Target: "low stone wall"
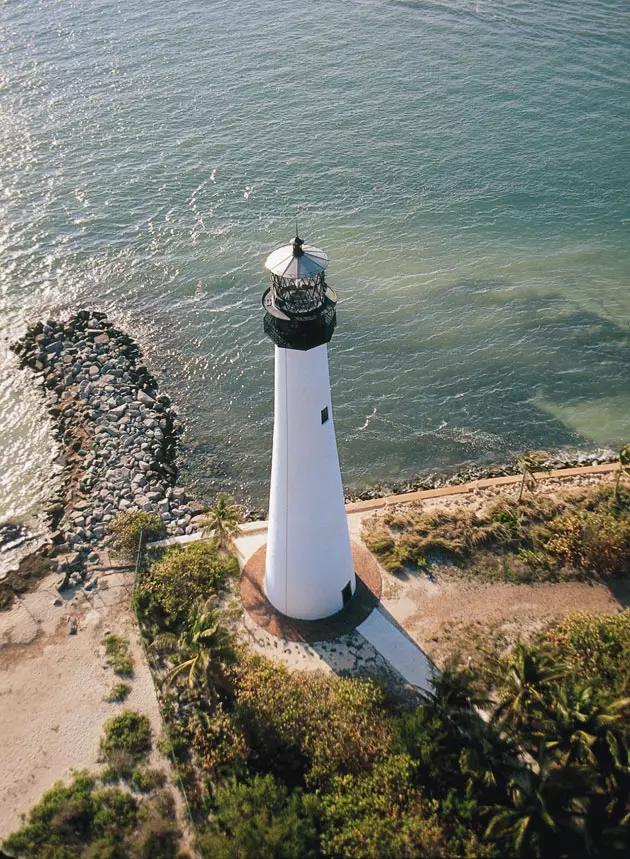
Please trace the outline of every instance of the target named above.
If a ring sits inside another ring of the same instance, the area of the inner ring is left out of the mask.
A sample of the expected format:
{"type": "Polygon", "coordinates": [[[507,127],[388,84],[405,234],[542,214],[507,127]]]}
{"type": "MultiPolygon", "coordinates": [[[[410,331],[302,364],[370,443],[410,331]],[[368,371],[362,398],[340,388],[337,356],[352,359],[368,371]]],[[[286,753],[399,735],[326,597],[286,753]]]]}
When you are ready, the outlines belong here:
{"type": "Polygon", "coordinates": [[[176,476],[177,435],[181,428],[167,396],[159,394],[156,382],[142,362],[140,348],[129,336],[115,328],[104,313],[82,310],[66,321],[49,320],[29,326],[24,337],[11,346],[24,367],[29,367],[45,389],[48,409],[55,423],[60,444],[64,484],[46,510],[52,530],[52,539],[60,566],[80,569],[86,561],[97,562],[96,547],[108,545],[107,523],[119,512],[135,509],[158,514],[172,536],[193,532],[202,507],[198,502],[189,500],[184,490],[175,486],[176,476]]]}
{"type": "MultiPolygon", "coordinates": [[[[417,476],[411,480],[390,482],[361,489],[347,489],[345,502],[350,503],[383,498],[422,491],[458,486],[480,480],[497,478],[523,474],[517,458],[511,461],[500,464],[472,464],[453,473],[433,472],[417,476]]],[[[549,470],[558,470],[600,465],[600,464],[618,462],[619,452],[606,447],[588,450],[575,448],[567,448],[545,453],[541,458],[540,463],[543,468],[549,470]]]]}

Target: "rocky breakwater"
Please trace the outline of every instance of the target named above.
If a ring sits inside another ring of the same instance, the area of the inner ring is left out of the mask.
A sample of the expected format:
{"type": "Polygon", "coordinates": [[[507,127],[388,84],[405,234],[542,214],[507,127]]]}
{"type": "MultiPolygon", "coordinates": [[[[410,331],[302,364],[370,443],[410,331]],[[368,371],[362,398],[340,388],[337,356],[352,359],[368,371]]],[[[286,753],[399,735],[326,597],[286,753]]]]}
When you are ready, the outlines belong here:
{"type": "Polygon", "coordinates": [[[24,336],[12,346],[23,367],[29,367],[44,387],[48,409],[55,422],[60,442],[64,485],[47,509],[57,563],[62,571],[85,569],[85,562],[98,563],[98,549],[112,542],[106,527],[116,514],[136,509],[159,515],[169,535],[192,533],[203,506],[188,499],[184,490],[176,487],[177,436],[181,426],[167,396],[158,393],[157,383],[143,363],[138,344],[108,321],[105,313],[82,310],[66,321],[49,320],[29,326],[24,336]]]}

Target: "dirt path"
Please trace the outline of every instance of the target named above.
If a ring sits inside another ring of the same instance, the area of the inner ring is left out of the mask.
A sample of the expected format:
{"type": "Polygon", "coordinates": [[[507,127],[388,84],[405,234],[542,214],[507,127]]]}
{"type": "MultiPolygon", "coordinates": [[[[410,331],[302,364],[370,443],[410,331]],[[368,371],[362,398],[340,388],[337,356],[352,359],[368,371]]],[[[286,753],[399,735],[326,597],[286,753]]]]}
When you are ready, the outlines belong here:
{"type": "MultiPolygon", "coordinates": [[[[427,573],[395,576],[383,571],[383,605],[439,667],[456,650],[460,650],[465,662],[469,656],[473,661],[492,638],[506,646],[519,638],[527,638],[572,613],[583,611],[601,614],[613,614],[621,611],[630,604],[630,589],[627,584],[617,584],[612,592],[606,585],[577,582],[566,582],[543,584],[520,584],[477,582],[447,567],[434,567],[427,573]]],[[[424,497],[418,502],[423,512],[462,507],[479,513],[500,496],[517,497],[519,484],[505,480],[457,494],[448,494],[424,497]]],[[[552,495],[560,490],[587,488],[611,482],[614,478],[608,466],[566,475],[542,479],[536,493],[552,495]]],[[[359,536],[364,519],[383,511],[361,510],[349,515],[351,532],[359,536]]],[[[388,511],[396,505],[389,503],[388,511]]]]}

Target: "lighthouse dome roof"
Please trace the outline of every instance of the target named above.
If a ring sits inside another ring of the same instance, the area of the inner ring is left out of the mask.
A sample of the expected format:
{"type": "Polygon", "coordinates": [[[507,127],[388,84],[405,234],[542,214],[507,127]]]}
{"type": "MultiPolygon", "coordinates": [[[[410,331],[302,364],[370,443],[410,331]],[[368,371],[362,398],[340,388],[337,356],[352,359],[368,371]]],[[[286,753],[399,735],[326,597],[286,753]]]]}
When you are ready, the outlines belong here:
{"type": "Polygon", "coordinates": [[[296,237],[295,241],[291,244],[283,246],[272,252],[266,260],[265,267],[277,276],[292,279],[299,279],[312,277],[324,271],[328,265],[328,256],[324,251],[312,245],[304,243],[296,237]]]}

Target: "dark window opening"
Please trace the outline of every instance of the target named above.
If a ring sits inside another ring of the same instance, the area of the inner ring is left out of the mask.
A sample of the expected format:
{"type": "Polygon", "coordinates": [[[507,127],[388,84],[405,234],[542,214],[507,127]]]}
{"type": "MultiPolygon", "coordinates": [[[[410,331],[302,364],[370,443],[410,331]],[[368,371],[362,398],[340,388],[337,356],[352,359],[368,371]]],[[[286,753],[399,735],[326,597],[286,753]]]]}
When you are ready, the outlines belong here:
{"type": "Polygon", "coordinates": [[[342,590],[342,598],[344,607],[349,603],[352,597],[352,591],[350,582],[349,581],[342,590]]]}
{"type": "Polygon", "coordinates": [[[328,407],[325,407],[325,408],[321,410],[321,423],[324,424],[328,421],[329,417],[329,412],[328,407]]]}

